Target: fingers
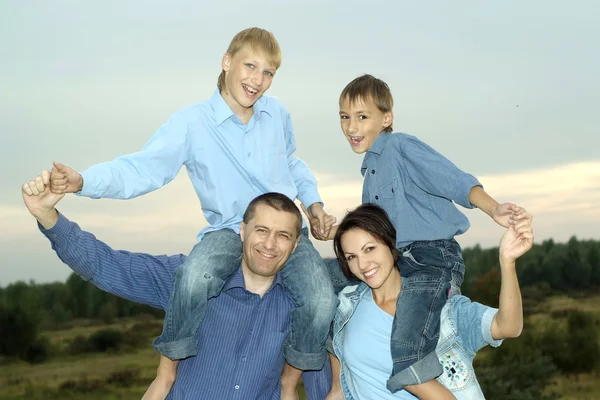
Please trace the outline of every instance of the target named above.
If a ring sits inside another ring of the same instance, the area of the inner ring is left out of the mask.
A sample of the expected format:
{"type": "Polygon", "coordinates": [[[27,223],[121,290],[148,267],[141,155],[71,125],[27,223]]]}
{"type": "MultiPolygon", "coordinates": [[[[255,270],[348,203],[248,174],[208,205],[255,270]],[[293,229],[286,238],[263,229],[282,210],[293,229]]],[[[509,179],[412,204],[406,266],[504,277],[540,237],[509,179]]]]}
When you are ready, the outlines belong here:
{"type": "Polygon", "coordinates": [[[43,170],[41,174],[42,179],[45,186],[48,186],[50,183],[50,172],[46,170],[43,170]]]}
{"type": "Polygon", "coordinates": [[[326,231],[330,230],[337,221],[337,220],[334,216],[328,215],[325,218],[325,229],[326,231]]]}
{"type": "Polygon", "coordinates": [[[44,182],[42,176],[37,176],[34,181],[37,189],[40,193],[43,192],[44,192],[45,188],[44,182]]]}
{"type": "Polygon", "coordinates": [[[317,218],[318,220],[320,234],[323,235],[325,232],[325,214],[321,215],[317,218]]]}
{"type": "Polygon", "coordinates": [[[32,196],[33,194],[32,190],[31,189],[27,183],[22,185],[22,192],[28,195],[28,196],[32,196]]]}
{"type": "Polygon", "coordinates": [[[24,188],[24,191],[30,195],[36,196],[40,194],[40,192],[37,186],[36,181],[35,179],[34,179],[25,184],[24,184],[23,188],[27,187],[28,188],[27,192],[24,188]]]}
{"type": "Polygon", "coordinates": [[[62,164],[55,161],[53,161],[53,165],[59,172],[64,173],[65,173],[66,168],[65,165],[62,164]]]}
{"type": "Polygon", "coordinates": [[[65,194],[68,184],[68,180],[66,175],[58,170],[57,165],[61,166],[63,164],[59,164],[54,161],[54,166],[50,174],[50,183],[51,191],[56,194],[65,194]]]}

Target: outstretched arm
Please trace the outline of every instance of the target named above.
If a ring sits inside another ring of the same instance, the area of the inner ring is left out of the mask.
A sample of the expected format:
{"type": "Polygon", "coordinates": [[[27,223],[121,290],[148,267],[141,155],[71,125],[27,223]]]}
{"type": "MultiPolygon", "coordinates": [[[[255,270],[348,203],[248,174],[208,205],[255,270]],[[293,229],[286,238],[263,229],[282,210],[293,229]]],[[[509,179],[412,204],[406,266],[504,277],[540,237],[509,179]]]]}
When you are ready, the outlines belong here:
{"type": "Polygon", "coordinates": [[[85,280],[89,280],[100,289],[126,299],[146,304],[158,308],[166,309],[173,287],[173,279],[174,271],[185,259],[184,255],[168,256],[153,256],[146,254],[114,250],[91,234],[80,229],[78,225],[70,221],[56,210],[55,206],[65,196],[52,193],[49,187],[49,172],[45,171],[39,176],[22,186],[22,194],[26,207],[37,220],[44,235],[50,240],[53,249],[62,261],[85,280]]]}
{"type": "Polygon", "coordinates": [[[500,204],[494,199],[480,186],[474,186],[469,193],[468,199],[471,204],[481,210],[493,219],[497,223],[502,226],[507,228],[519,220],[525,217],[526,213],[525,209],[512,203],[504,203],[500,204]]]}
{"type": "Polygon", "coordinates": [[[501,339],[518,337],[521,333],[523,326],[523,316],[522,299],[518,280],[516,272],[516,260],[531,248],[533,244],[532,216],[526,213],[516,221],[514,225],[509,227],[501,239],[499,250],[500,254],[501,284],[499,303],[499,309],[492,322],[491,333],[493,338],[497,340],[501,339]]]}
{"type": "Polygon", "coordinates": [[[186,161],[188,157],[188,149],[187,136],[188,128],[186,118],[179,113],[175,113],[165,124],[161,126],[142,150],[138,152],[119,157],[112,161],[95,165],[80,174],[71,168],[63,164],[55,163],[51,178],[51,189],[55,194],[74,193],[89,197],[96,198],[128,199],[142,195],[162,187],[173,179],[186,161]]]}

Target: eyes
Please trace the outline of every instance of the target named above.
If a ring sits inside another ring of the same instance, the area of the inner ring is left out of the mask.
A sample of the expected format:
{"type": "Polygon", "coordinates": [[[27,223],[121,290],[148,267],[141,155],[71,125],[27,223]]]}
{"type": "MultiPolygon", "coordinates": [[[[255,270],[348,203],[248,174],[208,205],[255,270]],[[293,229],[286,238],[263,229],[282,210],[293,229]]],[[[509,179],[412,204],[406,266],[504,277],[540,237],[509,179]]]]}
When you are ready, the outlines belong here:
{"type": "MultiPolygon", "coordinates": [[[[274,73],[270,71],[265,70],[264,73],[265,76],[269,77],[273,77],[274,75],[274,73]]],[[[247,68],[251,69],[252,70],[256,69],[256,66],[254,64],[250,63],[246,63],[247,68]]]]}
{"type": "MultiPolygon", "coordinates": [[[[364,253],[369,253],[375,249],[375,246],[368,246],[361,251],[364,253]]],[[[349,262],[356,258],[356,255],[352,254],[348,254],[346,257],[346,261],[349,262]]]]}
{"type": "MultiPolygon", "coordinates": [[[[292,237],[288,234],[284,232],[279,232],[277,235],[278,238],[284,240],[288,240],[286,241],[292,240],[292,237]]],[[[256,228],[256,231],[259,235],[264,236],[268,236],[270,232],[267,229],[258,227],[260,228],[256,228]]]]}
{"type": "MultiPolygon", "coordinates": [[[[343,120],[348,120],[351,118],[347,115],[343,114],[339,117],[343,120]]],[[[357,118],[360,120],[364,120],[368,119],[368,117],[364,115],[359,115],[357,118]]]]}

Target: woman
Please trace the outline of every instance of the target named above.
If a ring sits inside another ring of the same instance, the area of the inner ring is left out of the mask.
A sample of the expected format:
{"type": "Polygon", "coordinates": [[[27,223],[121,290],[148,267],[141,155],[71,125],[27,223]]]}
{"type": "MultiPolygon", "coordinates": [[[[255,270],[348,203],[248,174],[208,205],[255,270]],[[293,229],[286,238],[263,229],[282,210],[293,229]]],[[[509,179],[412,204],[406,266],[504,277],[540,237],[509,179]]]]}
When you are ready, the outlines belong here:
{"type": "MultiPolygon", "coordinates": [[[[358,285],[346,287],[339,295],[340,304],[337,310],[333,326],[332,361],[334,384],[327,399],[414,399],[413,394],[422,399],[432,399],[432,392],[439,393],[441,384],[451,391],[447,398],[467,399],[471,400],[484,398],[474,373],[472,363],[475,353],[486,345],[499,346],[503,339],[520,336],[523,321],[521,296],[515,269],[515,261],[532,247],[533,237],[530,215],[524,214],[515,224],[504,233],[500,242],[501,289],[498,309],[471,302],[467,297],[456,295],[449,299],[442,312],[440,334],[436,352],[445,372],[437,379],[423,384],[393,393],[387,390],[386,382],[391,373],[391,363],[390,341],[393,318],[396,310],[396,301],[401,290],[412,290],[411,281],[403,280],[395,266],[400,254],[395,247],[395,231],[385,211],[374,204],[364,204],[348,214],[340,224],[334,239],[334,247],[339,264],[346,278],[361,281],[358,285]]],[[[440,249],[440,258],[444,258],[444,251],[440,249]]]]}

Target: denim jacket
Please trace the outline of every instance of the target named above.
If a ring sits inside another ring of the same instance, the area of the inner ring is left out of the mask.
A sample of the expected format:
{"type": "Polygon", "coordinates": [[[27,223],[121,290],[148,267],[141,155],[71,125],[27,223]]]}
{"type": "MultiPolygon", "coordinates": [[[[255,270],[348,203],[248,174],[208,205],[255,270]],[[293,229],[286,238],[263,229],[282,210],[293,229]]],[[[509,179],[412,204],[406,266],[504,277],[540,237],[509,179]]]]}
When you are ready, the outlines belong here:
{"type": "MultiPolygon", "coordinates": [[[[499,346],[503,341],[493,339],[491,335],[491,325],[497,310],[477,303],[462,295],[457,295],[448,299],[442,311],[441,317],[440,336],[436,351],[444,370],[443,374],[437,379],[453,393],[458,400],[471,400],[484,399],[484,395],[476,378],[472,363],[477,351],[488,344],[494,347],[499,346]]],[[[351,375],[344,361],[343,346],[346,325],[352,316],[357,306],[364,295],[370,292],[370,288],[363,282],[358,285],[346,287],[339,295],[340,302],[332,326],[332,340],[328,342],[329,351],[333,350],[335,355],[339,358],[341,366],[340,379],[342,390],[346,400],[359,400],[354,389],[351,375]]],[[[384,387],[386,382],[380,382],[384,387]]]]}

